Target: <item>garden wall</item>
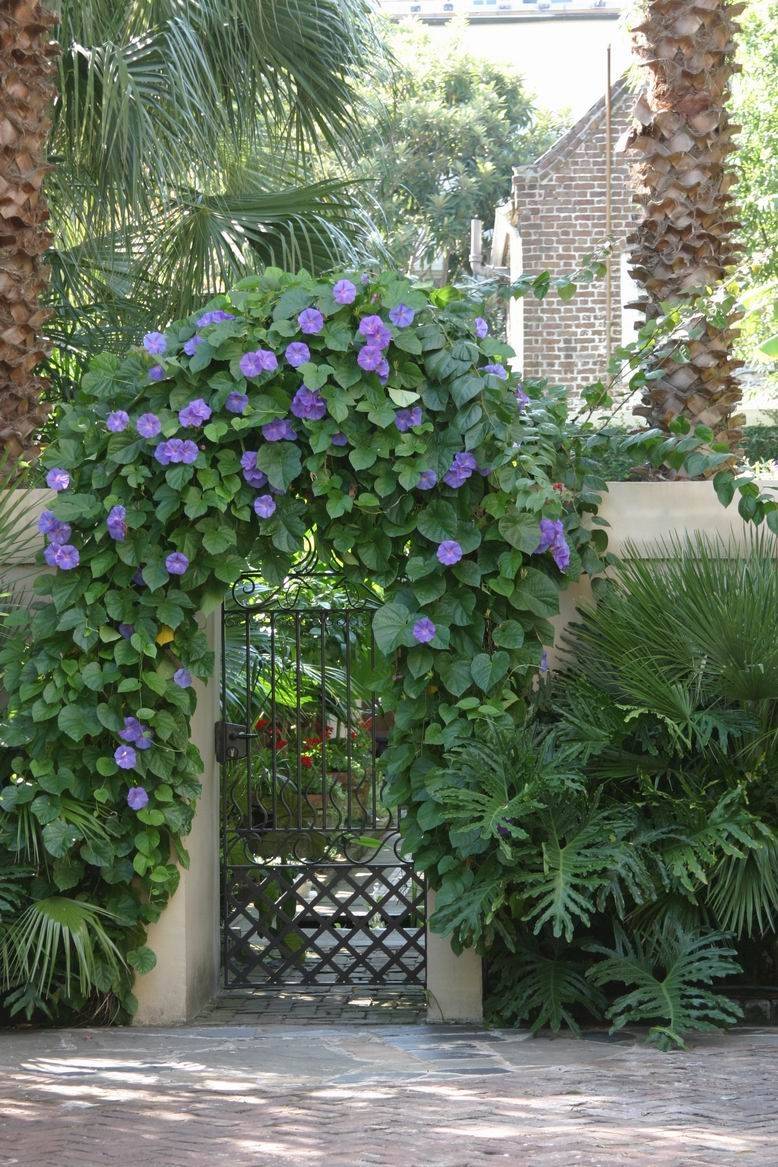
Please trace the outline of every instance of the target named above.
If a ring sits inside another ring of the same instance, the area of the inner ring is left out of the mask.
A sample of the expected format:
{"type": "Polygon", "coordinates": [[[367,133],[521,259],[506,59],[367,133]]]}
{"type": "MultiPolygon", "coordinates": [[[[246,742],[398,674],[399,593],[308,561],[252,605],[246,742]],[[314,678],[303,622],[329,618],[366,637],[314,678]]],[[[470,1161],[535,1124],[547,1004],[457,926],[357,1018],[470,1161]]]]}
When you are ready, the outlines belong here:
{"type": "MultiPolygon", "coordinates": [[[[724,541],[742,541],[754,527],[740,518],[735,501],[726,509],[720,504],[710,482],[610,482],[598,515],[608,521],[609,550],[618,555],[624,554],[631,543],[648,559],[659,540],[674,535],[680,537],[697,531],[724,541]]],[[[578,581],[560,594],[560,614],[552,621],[559,634],[575,618],[576,608],[591,601],[593,591],[587,576],[578,581]]],[[[558,644],[549,654],[552,667],[560,657],[558,644]]]]}
{"type": "MultiPolygon", "coordinates": [[[[136,993],[139,1003],[136,1024],[170,1024],[191,1019],[217,990],[219,966],[219,772],[214,757],[213,728],[219,712],[218,661],[214,676],[207,685],[197,684],[198,704],[192,724],[192,738],[204,761],[203,792],[187,843],[191,867],[181,873],[180,886],[160,921],[151,928],[148,943],[157,955],[157,967],[137,980],[136,993]]],[[[648,556],[657,540],[668,535],[699,531],[726,539],[742,540],[748,527],[738,516],[735,504],[724,510],[708,482],[674,483],[611,483],[599,514],[609,522],[610,550],[622,554],[630,541],[648,556]]],[[[457,958],[443,937],[429,936],[428,948],[429,1015],[431,1020],[477,1020],[480,1015],[481,977],[480,960],[471,952],[457,958]]],[[[2,574],[22,590],[28,590],[37,571],[33,561],[41,541],[36,538],[22,553],[12,557],[2,574]]],[[[576,607],[591,598],[591,586],[583,579],[561,594],[561,610],[554,623],[559,632],[574,618],[576,607]]],[[[34,525],[38,515],[51,499],[51,491],[28,491],[31,506],[24,523],[34,525]]],[[[218,650],[218,617],[215,613],[201,621],[213,649],[218,650]]]]}

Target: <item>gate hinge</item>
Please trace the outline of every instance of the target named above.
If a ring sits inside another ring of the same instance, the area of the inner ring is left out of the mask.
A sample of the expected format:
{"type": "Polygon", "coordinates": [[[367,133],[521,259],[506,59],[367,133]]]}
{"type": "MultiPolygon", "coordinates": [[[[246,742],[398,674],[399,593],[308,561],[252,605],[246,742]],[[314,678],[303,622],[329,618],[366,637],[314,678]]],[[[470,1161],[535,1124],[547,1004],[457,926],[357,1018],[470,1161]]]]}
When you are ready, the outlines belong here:
{"type": "Polygon", "coordinates": [[[215,724],[215,753],[217,762],[221,764],[231,761],[238,760],[247,756],[247,740],[249,736],[244,725],[220,721],[215,724]]]}

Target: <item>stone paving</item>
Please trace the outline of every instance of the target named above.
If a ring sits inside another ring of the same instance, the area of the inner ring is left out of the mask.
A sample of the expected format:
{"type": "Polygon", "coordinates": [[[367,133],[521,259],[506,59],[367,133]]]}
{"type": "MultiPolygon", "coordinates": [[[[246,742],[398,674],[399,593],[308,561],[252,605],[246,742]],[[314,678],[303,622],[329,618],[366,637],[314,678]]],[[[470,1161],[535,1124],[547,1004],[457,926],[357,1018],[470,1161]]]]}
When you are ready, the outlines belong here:
{"type": "Polygon", "coordinates": [[[319,1025],[313,1024],[208,1025],[171,1029],[62,1030],[0,1033],[0,1166],[5,1167],[345,1167],[485,1167],[496,1162],[523,1167],[774,1167],[778,1160],[778,1031],[754,1030],[694,1040],[688,1051],[665,1055],[640,1045],[639,1036],[612,1043],[598,1032],[583,1040],[531,1038],[525,1033],[444,1026],[319,1025]]]}
{"type": "Polygon", "coordinates": [[[426,1015],[426,992],[423,987],[391,988],[364,986],[334,985],[244,990],[225,990],[206,1007],[195,1023],[199,1025],[295,1024],[313,1022],[317,1024],[416,1024],[424,1020],[426,1015]]]}

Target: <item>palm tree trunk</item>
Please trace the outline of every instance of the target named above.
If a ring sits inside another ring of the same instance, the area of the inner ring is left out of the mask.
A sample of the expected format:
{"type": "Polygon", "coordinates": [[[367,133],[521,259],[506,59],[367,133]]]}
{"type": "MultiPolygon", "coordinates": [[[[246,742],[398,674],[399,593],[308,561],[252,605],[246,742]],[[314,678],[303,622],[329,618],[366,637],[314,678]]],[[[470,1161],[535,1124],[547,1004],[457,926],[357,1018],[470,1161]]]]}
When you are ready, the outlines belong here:
{"type": "MultiPolygon", "coordinates": [[[[641,305],[648,320],[660,316],[662,301],[684,301],[725,278],[742,247],[733,241],[737,212],[729,192],[735,181],[730,162],[737,127],[731,124],[726,107],[734,65],[736,16],[745,6],[723,0],[648,0],[644,20],[633,29],[636,51],[648,76],[625,144],[639,157],[634,170],[636,197],[641,209],[636,229],[630,237],[632,275],[643,290],[641,305]]],[[[741,418],[735,416],[741,393],[734,373],[741,363],[733,358],[734,316],[723,329],[705,321],[701,335],[688,344],[689,362],[680,365],[664,354],[656,362],[663,375],[645,390],[642,405],[635,410],[664,430],[680,414],[692,423],[710,425],[717,439],[737,445],[741,418]]]]}
{"type": "Polygon", "coordinates": [[[0,448],[11,460],[34,453],[35,434],[47,414],[42,395],[44,384],[34,371],[48,351],[39,331],[48,314],[39,303],[48,281],[48,269],[43,258],[51,239],[45,225],[49,215],[41,185],[50,168],[46,162],[46,143],[51,124],[50,109],[56,91],[52,78],[58,51],[49,34],[56,18],[34,0],[0,0],[0,448]]]}

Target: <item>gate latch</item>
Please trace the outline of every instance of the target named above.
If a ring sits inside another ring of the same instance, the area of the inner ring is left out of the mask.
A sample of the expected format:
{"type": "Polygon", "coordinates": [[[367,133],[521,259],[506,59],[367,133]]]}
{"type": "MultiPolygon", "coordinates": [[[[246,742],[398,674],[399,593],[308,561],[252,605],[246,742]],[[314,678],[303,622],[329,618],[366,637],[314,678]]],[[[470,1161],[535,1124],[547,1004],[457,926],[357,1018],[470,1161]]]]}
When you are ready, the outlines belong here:
{"type": "Polygon", "coordinates": [[[247,740],[249,736],[244,725],[220,721],[215,724],[215,753],[217,762],[221,764],[231,761],[238,760],[247,756],[247,740]]]}

